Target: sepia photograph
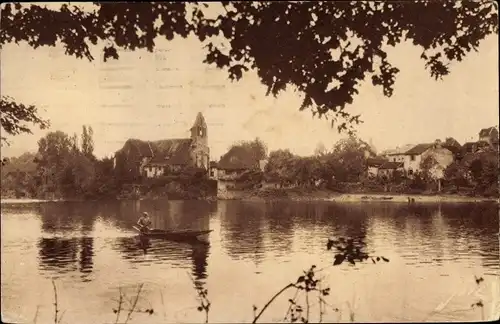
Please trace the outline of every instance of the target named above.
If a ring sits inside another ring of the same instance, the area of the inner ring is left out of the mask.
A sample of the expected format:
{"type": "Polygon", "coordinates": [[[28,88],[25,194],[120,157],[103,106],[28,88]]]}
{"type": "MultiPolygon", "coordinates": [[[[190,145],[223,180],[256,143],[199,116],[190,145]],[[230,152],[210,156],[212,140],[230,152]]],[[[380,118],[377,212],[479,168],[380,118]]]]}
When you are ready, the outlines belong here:
{"type": "Polygon", "coordinates": [[[313,323],[485,322],[500,320],[499,127],[499,77],[498,2],[491,0],[387,0],[383,1],[13,2],[0,4],[0,36],[1,322],[22,324],[313,323]]]}

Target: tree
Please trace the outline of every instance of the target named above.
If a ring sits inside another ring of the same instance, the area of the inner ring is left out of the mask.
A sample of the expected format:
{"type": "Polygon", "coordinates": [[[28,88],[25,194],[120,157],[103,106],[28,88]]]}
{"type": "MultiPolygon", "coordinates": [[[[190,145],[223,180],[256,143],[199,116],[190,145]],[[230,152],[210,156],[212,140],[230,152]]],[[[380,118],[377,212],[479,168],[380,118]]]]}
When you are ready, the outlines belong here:
{"type": "Polygon", "coordinates": [[[365,153],[367,149],[366,143],[354,136],[349,136],[348,138],[340,140],[335,144],[332,153],[332,157],[335,162],[333,165],[335,178],[339,181],[345,182],[346,181],[359,181],[360,176],[364,173],[366,165],[365,160],[365,153]]]}
{"type": "Polygon", "coordinates": [[[264,175],[266,179],[272,181],[276,181],[283,185],[292,181],[293,179],[293,169],[295,166],[296,157],[287,149],[285,150],[277,150],[270,152],[269,156],[268,161],[264,170],[265,175],[264,175]]]}
{"type": "MultiPolygon", "coordinates": [[[[4,133],[0,137],[0,144],[9,144],[6,135],[13,136],[21,134],[32,134],[32,132],[28,125],[31,124],[36,125],[41,129],[45,129],[49,127],[49,122],[39,117],[35,106],[16,103],[13,98],[6,96],[2,96],[0,100],[0,123],[4,133]]],[[[3,10],[2,15],[3,17],[3,10]]]]}
{"type": "Polygon", "coordinates": [[[499,180],[498,159],[498,155],[494,152],[484,152],[476,157],[469,166],[469,170],[473,180],[475,188],[478,192],[486,193],[486,192],[490,195],[495,195],[498,191],[499,180]]]}
{"type": "Polygon", "coordinates": [[[37,161],[38,165],[37,169],[39,186],[39,190],[43,193],[57,195],[61,194],[61,183],[68,182],[67,161],[71,155],[72,151],[72,142],[68,135],[60,131],[59,131],[49,133],[38,141],[38,154],[37,161]]]}
{"type": "Polygon", "coordinates": [[[462,147],[459,142],[455,139],[451,137],[447,137],[445,140],[444,145],[446,146],[455,147],[459,149],[462,147]]]}
{"type": "MultiPolygon", "coordinates": [[[[94,186],[95,174],[95,169],[94,160],[86,155],[82,151],[78,149],[76,142],[76,136],[69,137],[66,133],[59,131],[49,133],[39,141],[39,145],[37,161],[37,169],[40,195],[48,195],[67,197],[77,197],[86,196],[90,194],[94,186]]],[[[81,141],[85,142],[86,138],[81,141]]]]}
{"type": "Polygon", "coordinates": [[[438,178],[439,176],[440,175],[436,174],[436,169],[439,165],[435,158],[431,155],[427,155],[420,163],[420,167],[422,176],[425,181],[429,181],[432,179],[438,178]]]}
{"type": "Polygon", "coordinates": [[[449,182],[455,185],[457,192],[459,191],[461,186],[465,186],[467,183],[467,171],[461,163],[457,161],[453,161],[445,170],[444,175],[444,179],[449,182]]]}
{"type": "Polygon", "coordinates": [[[323,142],[319,142],[317,145],[315,150],[314,153],[315,156],[323,156],[328,153],[327,152],[325,145],[324,146],[323,142]]]}
{"type": "Polygon", "coordinates": [[[16,197],[21,196],[33,197],[35,193],[36,189],[34,174],[36,171],[35,154],[28,152],[17,157],[13,157],[5,160],[5,164],[2,164],[0,171],[1,187],[2,196],[12,196],[14,193],[16,197]]]}
{"type": "Polygon", "coordinates": [[[242,141],[238,143],[232,145],[229,149],[230,150],[235,147],[239,147],[243,148],[254,161],[258,161],[266,159],[267,155],[267,146],[261,139],[257,137],[252,141],[242,141]]]}
{"type": "Polygon", "coordinates": [[[93,131],[93,130],[91,126],[86,127],[88,126],[83,125],[82,129],[82,134],[81,138],[82,144],[82,152],[86,157],[90,159],[94,159],[93,150],[94,152],[93,131]]]}
{"type": "MultiPolygon", "coordinates": [[[[32,47],[62,45],[67,55],[94,60],[90,47],[101,41],[108,42],[103,51],[103,59],[120,58],[117,49],[134,50],[143,48],[153,52],[157,36],[171,40],[176,36],[196,35],[206,47],[207,51],[204,62],[225,70],[232,80],[240,80],[248,70],[256,71],[261,83],[267,87],[267,93],[276,95],[291,85],[305,95],[300,110],[311,108],[314,115],[330,117],[340,131],[349,130],[360,121],[359,115],[351,115],[345,108],[359,92],[361,82],[370,76],[374,86],[382,86],[384,95],[391,97],[398,68],[392,65],[387,56],[387,48],[407,40],[422,50],[421,57],[433,78],[441,78],[450,72],[449,63],[462,60],[467,53],[477,49],[481,40],[498,31],[498,12],[494,1],[441,1],[398,2],[394,1],[366,2],[333,1],[329,2],[220,2],[223,8],[214,20],[204,14],[217,4],[175,2],[135,3],[95,3],[91,12],[64,3],[58,11],[37,4],[23,5],[19,3],[5,4],[1,14],[2,27],[0,35],[0,44],[26,42],[32,47]],[[221,45],[214,43],[220,35],[228,41],[221,45]]],[[[10,119],[6,125],[10,129],[27,119],[10,119]]]]}

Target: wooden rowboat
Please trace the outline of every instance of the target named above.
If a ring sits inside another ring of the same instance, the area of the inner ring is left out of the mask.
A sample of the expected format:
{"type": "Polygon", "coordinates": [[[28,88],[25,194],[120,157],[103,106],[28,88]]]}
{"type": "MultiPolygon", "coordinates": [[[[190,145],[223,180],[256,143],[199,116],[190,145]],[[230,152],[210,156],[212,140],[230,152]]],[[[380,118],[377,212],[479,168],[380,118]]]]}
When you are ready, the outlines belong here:
{"type": "Polygon", "coordinates": [[[148,232],[142,232],[139,227],[133,226],[134,230],[136,230],[141,236],[151,238],[157,238],[175,241],[191,241],[195,240],[202,241],[206,241],[208,234],[213,230],[190,230],[172,231],[168,231],[157,229],[152,229],[148,232]]]}

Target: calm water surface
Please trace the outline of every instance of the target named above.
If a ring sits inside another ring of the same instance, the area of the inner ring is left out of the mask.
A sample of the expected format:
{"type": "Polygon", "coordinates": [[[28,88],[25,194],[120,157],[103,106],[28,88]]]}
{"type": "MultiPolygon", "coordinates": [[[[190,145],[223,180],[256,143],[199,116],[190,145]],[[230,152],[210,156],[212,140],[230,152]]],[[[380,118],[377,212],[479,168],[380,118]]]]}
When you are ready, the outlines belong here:
{"type": "MultiPolygon", "coordinates": [[[[324,321],[350,321],[350,309],[356,321],[461,321],[491,319],[499,308],[499,272],[498,209],[496,204],[430,204],[410,206],[394,203],[353,203],[253,202],[221,201],[215,202],[155,200],[151,201],[92,203],[50,203],[2,205],[1,212],[1,313],[4,321],[53,323],[54,311],[53,279],[57,287],[59,312],[64,314],[62,323],[110,323],[116,320],[115,312],[120,288],[127,300],[135,298],[139,283],[143,285],[137,308],[154,308],[154,314],[133,314],[132,322],[150,323],[171,322],[203,322],[204,314],[199,312],[193,281],[207,289],[212,306],[209,315],[209,322],[250,322],[253,318],[252,306],[262,307],[270,297],[301,274],[313,264],[322,269],[323,285],[328,285],[332,292],[325,301],[341,310],[335,313],[327,306],[324,321]],[[140,241],[131,229],[141,211],[149,211],[155,227],[166,229],[211,229],[210,245],[177,243],[162,240],[140,241]],[[331,266],[334,254],[326,249],[327,238],[341,236],[364,238],[368,251],[390,258],[390,263],[331,266]],[[471,309],[471,304],[483,299],[484,309],[471,309]],[[484,281],[477,287],[474,277],[483,277],[484,281]]],[[[261,319],[265,321],[282,321],[294,291],[289,291],[277,299],[261,319]]],[[[311,322],[318,319],[317,297],[311,297],[311,322]]],[[[125,321],[125,311],[120,321],[125,321]]]]}

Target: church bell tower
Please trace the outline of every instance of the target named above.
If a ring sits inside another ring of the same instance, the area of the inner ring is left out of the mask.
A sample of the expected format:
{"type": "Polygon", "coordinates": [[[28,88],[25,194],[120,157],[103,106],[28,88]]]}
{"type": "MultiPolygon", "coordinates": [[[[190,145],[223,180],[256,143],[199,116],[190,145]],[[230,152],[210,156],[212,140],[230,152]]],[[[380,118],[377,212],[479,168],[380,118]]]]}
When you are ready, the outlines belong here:
{"type": "Polygon", "coordinates": [[[197,115],[194,123],[190,130],[191,134],[192,146],[192,155],[195,166],[204,168],[204,169],[208,170],[209,166],[209,151],[208,142],[207,125],[203,116],[200,111],[197,115]]]}

